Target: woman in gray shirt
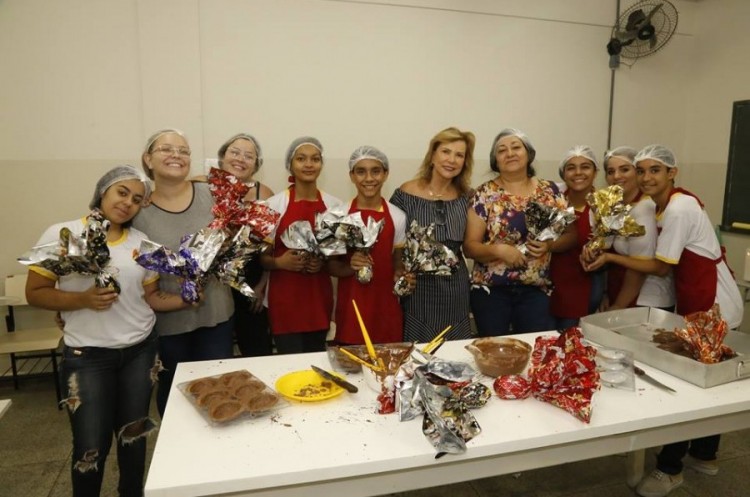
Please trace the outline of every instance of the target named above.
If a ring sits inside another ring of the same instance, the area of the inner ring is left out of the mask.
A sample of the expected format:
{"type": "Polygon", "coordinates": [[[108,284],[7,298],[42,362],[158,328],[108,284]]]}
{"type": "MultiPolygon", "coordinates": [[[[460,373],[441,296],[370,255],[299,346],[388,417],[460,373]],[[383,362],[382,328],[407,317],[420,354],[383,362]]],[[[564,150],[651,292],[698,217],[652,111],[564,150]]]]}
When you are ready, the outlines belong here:
{"type": "MultiPolygon", "coordinates": [[[[143,208],[133,222],[133,226],[147,235],[149,239],[172,250],[177,250],[183,235],[194,233],[207,226],[213,218],[211,211],[213,200],[208,185],[189,181],[191,151],[184,133],[174,129],[165,129],[156,133],[149,138],[142,155],[142,165],[145,172],[154,181],[155,187],[149,206],[143,208]]],[[[157,405],[159,413],[163,416],[176,367],[179,362],[229,358],[233,357],[232,330],[233,302],[229,288],[211,278],[202,290],[202,297],[199,302],[187,309],[169,312],[158,312],[155,328],[159,335],[159,354],[164,368],[159,374],[159,384],[157,394],[157,405]]],[[[171,293],[180,293],[180,279],[171,275],[162,275],[159,281],[160,290],[171,293]]]]}

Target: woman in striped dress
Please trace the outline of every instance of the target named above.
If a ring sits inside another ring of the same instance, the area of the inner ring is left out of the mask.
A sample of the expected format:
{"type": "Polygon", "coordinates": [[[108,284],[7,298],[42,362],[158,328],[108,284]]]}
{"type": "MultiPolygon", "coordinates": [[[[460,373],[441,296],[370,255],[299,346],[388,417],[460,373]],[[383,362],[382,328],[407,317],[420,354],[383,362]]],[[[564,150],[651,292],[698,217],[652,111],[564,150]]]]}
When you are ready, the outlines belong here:
{"type": "Polygon", "coordinates": [[[473,133],[460,131],[456,128],[447,128],[432,138],[416,178],[405,183],[393,193],[390,202],[404,211],[407,216],[407,227],[415,219],[420,226],[435,224],[434,237],[459,255],[460,263],[457,271],[448,277],[425,274],[418,274],[415,292],[401,299],[404,312],[404,337],[405,341],[428,342],[448,325],[452,325],[447,339],[460,339],[471,338],[471,329],[469,315],[469,277],[461,247],[465,232],[475,140],[473,133]]]}

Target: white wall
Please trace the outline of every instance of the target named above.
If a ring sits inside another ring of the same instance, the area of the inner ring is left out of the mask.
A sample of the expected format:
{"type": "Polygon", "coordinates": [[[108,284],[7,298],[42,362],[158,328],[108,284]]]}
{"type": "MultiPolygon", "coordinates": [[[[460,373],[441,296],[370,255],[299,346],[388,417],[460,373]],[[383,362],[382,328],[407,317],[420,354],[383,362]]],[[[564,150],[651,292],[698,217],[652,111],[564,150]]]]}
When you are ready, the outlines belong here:
{"type": "MultiPolygon", "coordinates": [[[[322,187],[343,198],[353,194],[345,170],[346,158],[356,146],[367,143],[386,151],[393,165],[387,193],[414,174],[431,135],[450,124],[474,131],[478,137],[474,185],[488,179],[487,154],[494,135],[505,126],[524,128],[536,145],[541,176],[556,177],[556,161],[571,144],[588,143],[601,153],[606,147],[610,76],[605,48],[615,16],[615,0],[538,0],[531,2],[488,0],[335,1],[331,0],[122,0],[114,3],[91,0],[0,0],[0,54],[4,75],[0,106],[0,167],[5,176],[0,184],[0,227],[5,235],[0,252],[0,275],[23,272],[14,258],[34,243],[47,224],[84,214],[92,186],[103,171],[117,163],[137,164],[146,137],[157,129],[175,125],[189,135],[196,173],[226,137],[243,130],[258,136],[267,159],[260,178],[277,191],[286,185],[283,157],[289,141],[305,133],[319,137],[327,150],[322,187]]],[[[713,213],[721,211],[723,188],[708,187],[700,171],[723,180],[732,100],[746,98],[750,69],[738,62],[750,43],[740,23],[747,18],[747,3],[741,0],[687,1],[674,1],[681,13],[678,32],[661,52],[617,71],[612,144],[662,142],[672,145],[681,161],[681,177],[687,187],[694,172],[702,178],[695,185],[713,213]]]]}

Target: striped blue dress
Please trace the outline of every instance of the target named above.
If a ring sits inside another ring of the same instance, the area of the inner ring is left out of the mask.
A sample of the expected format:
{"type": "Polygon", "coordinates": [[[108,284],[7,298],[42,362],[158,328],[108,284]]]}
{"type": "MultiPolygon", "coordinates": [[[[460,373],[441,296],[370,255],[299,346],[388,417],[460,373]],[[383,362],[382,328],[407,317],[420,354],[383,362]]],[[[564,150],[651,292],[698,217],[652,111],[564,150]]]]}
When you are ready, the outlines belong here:
{"type": "Polygon", "coordinates": [[[447,339],[462,339],[471,338],[469,294],[470,290],[469,275],[461,248],[466,226],[469,198],[465,196],[452,200],[446,200],[441,205],[437,202],[403,192],[397,188],[389,201],[403,210],[407,216],[407,227],[414,220],[423,227],[436,222],[434,234],[436,240],[443,243],[460,256],[460,264],[456,272],[450,276],[418,275],[416,289],[412,295],[401,298],[404,315],[404,341],[428,342],[447,326],[452,324],[452,328],[447,335],[447,339]]]}

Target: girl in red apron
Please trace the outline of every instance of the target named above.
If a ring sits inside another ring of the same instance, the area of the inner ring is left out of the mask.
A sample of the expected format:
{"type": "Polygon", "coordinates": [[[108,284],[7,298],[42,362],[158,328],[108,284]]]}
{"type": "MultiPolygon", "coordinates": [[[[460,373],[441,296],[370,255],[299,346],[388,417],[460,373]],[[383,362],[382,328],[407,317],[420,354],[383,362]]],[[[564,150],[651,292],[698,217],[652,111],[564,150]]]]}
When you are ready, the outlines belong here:
{"type": "MultiPolygon", "coordinates": [[[[650,260],[639,259],[605,252],[586,267],[595,268],[604,263],[611,262],[646,273],[663,276],[672,271],[675,277],[676,311],[681,314],[709,310],[714,303],[719,303],[722,316],[730,328],[736,328],[742,321],[743,306],[741,296],[723,256],[713,226],[698,199],[690,193],[674,187],[674,179],[677,173],[676,161],[672,152],[662,145],[649,145],[639,152],[635,159],[640,189],[656,203],[657,224],[659,231],[655,258],[650,260]]],[[[720,439],[719,434],[707,437],[665,445],[658,456],[656,469],[642,480],[636,489],[639,495],[666,495],[683,483],[683,465],[705,474],[714,475],[718,473],[716,457],[720,439]]]]}
{"type": "Polygon", "coordinates": [[[315,215],[340,204],[340,200],[318,190],[316,181],[323,167],[323,148],[319,141],[312,137],[303,137],[295,140],[289,147],[286,157],[286,165],[292,186],[268,200],[268,206],[282,214],[274,235],[272,252],[261,257],[262,265],[270,271],[268,291],[268,305],[270,325],[277,351],[281,354],[320,351],[324,351],[333,307],[333,296],[332,283],[321,258],[299,251],[287,249],[281,241],[281,236],[294,221],[306,220],[314,226],[315,215]]]}
{"type": "Polygon", "coordinates": [[[586,272],[579,262],[582,249],[591,235],[590,208],[586,201],[586,196],[594,189],[593,184],[598,168],[597,160],[591,147],[578,145],[570,149],[561,163],[559,173],[567,188],[564,192],[570,206],[574,207],[576,215],[576,224],[578,243],[572,248],[563,252],[553,253],[550,266],[550,276],[554,286],[550,300],[551,314],[555,317],[557,329],[562,330],[578,325],[580,317],[596,312],[601,301],[604,285],[603,272],[586,272]]]}
{"type": "Polygon", "coordinates": [[[401,257],[405,234],[406,215],[400,209],[386,201],[381,194],[382,187],[388,176],[389,166],[387,156],[374,147],[362,146],[355,150],[349,160],[350,178],[358,191],[358,195],[350,204],[349,213],[360,212],[365,225],[371,219],[383,222],[383,226],[373,247],[366,253],[359,251],[329,262],[329,267],[332,274],[338,277],[336,313],[336,342],[343,344],[364,344],[360,326],[352,302],[356,302],[369,336],[374,343],[402,342],[403,338],[403,315],[398,299],[393,292],[394,281],[404,272],[401,257]],[[359,282],[355,274],[359,269],[368,266],[372,268],[372,279],[365,283],[359,282]]]}

